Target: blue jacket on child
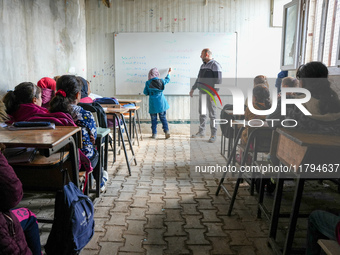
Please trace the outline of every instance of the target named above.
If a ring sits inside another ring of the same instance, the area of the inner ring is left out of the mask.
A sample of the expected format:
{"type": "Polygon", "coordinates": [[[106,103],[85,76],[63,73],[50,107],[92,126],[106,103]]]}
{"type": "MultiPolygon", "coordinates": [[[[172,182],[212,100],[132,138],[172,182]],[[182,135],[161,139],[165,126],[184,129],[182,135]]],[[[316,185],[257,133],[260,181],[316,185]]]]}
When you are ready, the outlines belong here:
{"type": "Polygon", "coordinates": [[[146,82],[145,87],[143,92],[145,95],[149,95],[149,113],[152,114],[161,113],[169,109],[169,106],[163,94],[164,86],[168,83],[170,82],[170,76],[169,74],[164,78],[166,79],[161,79],[157,77],[151,79],[146,82]]]}

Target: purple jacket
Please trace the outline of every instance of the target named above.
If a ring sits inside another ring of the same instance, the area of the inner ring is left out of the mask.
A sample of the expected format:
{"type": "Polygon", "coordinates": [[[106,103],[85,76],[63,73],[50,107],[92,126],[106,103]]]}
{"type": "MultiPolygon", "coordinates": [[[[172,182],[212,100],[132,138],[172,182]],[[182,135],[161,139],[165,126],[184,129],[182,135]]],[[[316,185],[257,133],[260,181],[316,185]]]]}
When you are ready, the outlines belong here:
{"type": "Polygon", "coordinates": [[[73,121],[72,117],[69,114],[60,112],[52,113],[49,112],[46,108],[38,106],[32,103],[27,103],[29,104],[21,104],[18,110],[12,114],[11,119],[11,120],[7,122],[10,124],[14,122],[25,121],[47,121],[55,123],[58,126],[76,126],[73,121]]]}
{"type": "Polygon", "coordinates": [[[28,248],[23,230],[16,216],[8,210],[18,205],[17,204],[21,201],[23,194],[22,185],[20,181],[16,175],[13,169],[8,163],[6,159],[0,151],[0,253],[6,255],[25,255],[32,254],[29,248],[28,248]]]}

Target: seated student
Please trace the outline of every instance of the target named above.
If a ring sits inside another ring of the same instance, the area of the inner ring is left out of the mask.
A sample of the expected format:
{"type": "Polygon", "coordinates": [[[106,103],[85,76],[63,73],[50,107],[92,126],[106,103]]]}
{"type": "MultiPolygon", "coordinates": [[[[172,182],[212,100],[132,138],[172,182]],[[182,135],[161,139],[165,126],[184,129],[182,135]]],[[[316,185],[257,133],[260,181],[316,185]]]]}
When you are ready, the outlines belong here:
{"type": "MultiPolygon", "coordinates": [[[[28,254],[41,255],[41,248],[39,230],[36,217],[32,212],[25,208],[11,209],[18,205],[22,198],[23,194],[22,185],[15,173],[12,167],[8,164],[7,160],[2,153],[2,149],[4,149],[3,144],[0,144],[0,219],[0,253],[6,255],[24,255],[28,254]]],[[[0,123],[6,120],[5,105],[0,101],[0,123]]]]}
{"type": "MultiPolygon", "coordinates": [[[[270,96],[269,91],[265,84],[261,85],[261,83],[253,88],[253,107],[258,110],[266,110],[270,108],[271,107],[270,96]]],[[[248,121],[252,119],[266,119],[266,115],[257,115],[252,113],[249,109],[249,107],[247,107],[245,111],[245,120],[248,121]]],[[[248,139],[248,127],[247,127],[242,131],[241,142],[242,144],[246,144],[248,139]]]]}
{"type": "MultiPolygon", "coordinates": [[[[57,81],[57,89],[56,96],[51,100],[50,105],[50,112],[60,112],[69,113],[72,117],[77,126],[82,127],[82,141],[83,147],[80,149],[91,162],[92,167],[96,166],[98,162],[98,153],[94,147],[96,136],[97,138],[97,132],[96,123],[93,116],[91,112],[84,110],[82,107],[77,105],[79,102],[81,97],[81,93],[82,81],[74,75],[62,75],[57,81]]],[[[105,183],[103,181],[100,186],[104,187],[105,183]]]]}
{"type": "Polygon", "coordinates": [[[322,62],[311,62],[300,66],[297,71],[296,76],[299,81],[301,87],[309,90],[311,94],[311,99],[302,105],[313,115],[305,115],[299,108],[294,105],[287,105],[287,111],[286,118],[292,119],[296,120],[297,124],[296,128],[305,130],[309,132],[336,135],[340,135],[340,101],[336,92],[331,89],[329,80],[328,79],[328,69],[322,62]]]}
{"type": "Polygon", "coordinates": [[[41,89],[32,83],[30,82],[23,82],[15,87],[14,91],[10,91],[3,97],[3,101],[5,104],[7,113],[13,121],[24,121],[35,114],[48,113],[48,109],[41,107],[42,102],[41,93],[41,89]]]}
{"type": "Polygon", "coordinates": [[[82,77],[78,76],[78,78],[80,78],[82,82],[81,95],[80,103],[93,103],[93,99],[90,97],[89,96],[90,92],[91,94],[90,86],[89,82],[82,77]]]}
{"type": "Polygon", "coordinates": [[[269,85],[267,79],[267,77],[263,75],[257,75],[254,79],[254,87],[258,85],[263,85],[267,87],[269,90],[269,85]]]}
{"type": "Polygon", "coordinates": [[[280,93],[281,91],[282,79],[288,76],[288,71],[280,71],[277,76],[277,78],[275,82],[275,86],[277,89],[277,93],[280,93]]]}
{"type": "Polygon", "coordinates": [[[58,76],[54,76],[53,78],[57,83],[57,80],[62,76],[56,75],[58,76]]]}
{"type": "Polygon", "coordinates": [[[320,254],[321,248],[317,242],[320,239],[329,239],[337,241],[340,245],[340,216],[324,211],[317,210],[312,212],[309,216],[308,221],[307,242],[306,255],[316,255],[320,254]]]}
{"type": "Polygon", "coordinates": [[[5,104],[6,108],[6,111],[10,118],[6,123],[10,124],[14,122],[25,121],[49,121],[54,123],[57,125],[62,125],[75,126],[72,119],[68,114],[60,113],[56,113],[52,114],[45,108],[41,106],[42,102],[41,93],[41,89],[37,86],[30,82],[23,82],[15,87],[14,91],[10,91],[4,96],[2,100],[5,104]]]}
{"type": "MultiPolygon", "coordinates": [[[[259,84],[253,88],[253,107],[258,110],[266,110],[270,108],[271,107],[270,96],[269,91],[265,84],[261,85],[262,84],[259,84]]],[[[248,106],[247,105],[245,112],[245,120],[248,121],[254,119],[264,119],[267,117],[264,115],[257,115],[253,113],[250,111],[248,106]]],[[[246,145],[248,140],[248,132],[249,128],[250,127],[246,126],[241,135],[241,143],[242,145],[246,145]]],[[[241,156],[243,152],[241,149],[240,152],[236,157],[236,162],[241,163],[242,158],[241,156]]],[[[247,164],[250,164],[252,158],[248,157],[247,162],[247,164]]],[[[252,145],[250,147],[252,150],[252,145]]]]}
{"type": "MultiPolygon", "coordinates": [[[[267,119],[277,119],[281,120],[285,117],[281,115],[281,93],[279,93],[278,96],[277,106],[275,111],[269,115],[268,114],[267,119]]],[[[297,87],[299,86],[299,82],[296,78],[290,77],[286,77],[282,79],[282,83],[280,86],[280,88],[287,88],[291,87],[292,88],[297,87]]],[[[271,122],[271,121],[267,124],[269,124],[269,126],[279,127],[280,126],[280,122],[278,121],[271,122]]],[[[295,98],[297,95],[294,93],[286,93],[286,98],[288,99],[295,98]]]]}
{"type": "Polygon", "coordinates": [[[40,79],[37,84],[38,87],[41,88],[42,107],[48,108],[49,107],[49,103],[54,96],[55,94],[56,86],[56,82],[54,79],[47,77],[43,77],[45,78],[40,79]]]}
{"type": "MultiPolygon", "coordinates": [[[[254,87],[259,86],[257,85],[263,86],[269,89],[269,85],[267,79],[267,77],[263,75],[258,75],[253,79],[253,83],[254,87]]],[[[245,110],[248,104],[248,98],[246,98],[245,102],[244,106],[245,104],[245,110]]]]}

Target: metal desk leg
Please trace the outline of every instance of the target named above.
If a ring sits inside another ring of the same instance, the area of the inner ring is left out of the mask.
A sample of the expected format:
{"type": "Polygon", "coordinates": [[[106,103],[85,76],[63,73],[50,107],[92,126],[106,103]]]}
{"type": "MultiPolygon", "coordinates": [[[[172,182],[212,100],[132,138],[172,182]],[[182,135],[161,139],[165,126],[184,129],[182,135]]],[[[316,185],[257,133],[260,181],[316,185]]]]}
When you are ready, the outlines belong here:
{"type": "MultiPolygon", "coordinates": [[[[135,163],[136,166],[137,164],[137,160],[136,160],[133,148],[130,137],[130,135],[127,131],[126,133],[130,147],[130,149],[132,153],[133,159],[135,163]]],[[[123,114],[121,115],[125,129],[127,130],[127,128],[125,120],[123,114]]],[[[123,144],[125,143],[123,142],[122,142],[123,144]]]]}
{"type": "Polygon", "coordinates": [[[274,251],[278,249],[275,241],[278,225],[282,196],[284,180],[282,176],[280,176],[280,172],[279,171],[275,194],[273,206],[269,231],[269,242],[274,251]]]}
{"type": "MultiPolygon", "coordinates": [[[[119,118],[115,113],[114,116],[117,120],[118,121],[119,137],[121,138],[124,151],[126,161],[128,169],[129,175],[131,175],[130,163],[129,162],[126,149],[123,135],[120,124],[119,119],[119,118]]],[[[128,132],[126,128],[126,126],[125,121],[123,121],[124,123],[125,131],[128,132]]],[[[123,115],[120,116],[123,118],[123,115]]]]}
{"type": "MultiPolygon", "coordinates": [[[[137,127],[136,119],[136,115],[134,115],[133,122],[133,133],[137,135],[136,136],[138,147],[140,145],[139,142],[139,137],[137,127]]],[[[136,114],[136,111],[135,112],[136,114]]]]}
{"type": "Polygon", "coordinates": [[[138,123],[139,131],[141,139],[142,142],[143,140],[142,133],[141,129],[139,116],[138,111],[139,110],[134,111],[136,112],[137,121],[138,123]]]}
{"type": "Polygon", "coordinates": [[[286,237],[286,239],[283,251],[283,255],[287,255],[291,254],[292,246],[293,243],[295,230],[298,218],[300,205],[302,197],[304,186],[305,179],[299,176],[296,183],[295,193],[294,195],[292,211],[290,218],[288,230],[286,237]]]}

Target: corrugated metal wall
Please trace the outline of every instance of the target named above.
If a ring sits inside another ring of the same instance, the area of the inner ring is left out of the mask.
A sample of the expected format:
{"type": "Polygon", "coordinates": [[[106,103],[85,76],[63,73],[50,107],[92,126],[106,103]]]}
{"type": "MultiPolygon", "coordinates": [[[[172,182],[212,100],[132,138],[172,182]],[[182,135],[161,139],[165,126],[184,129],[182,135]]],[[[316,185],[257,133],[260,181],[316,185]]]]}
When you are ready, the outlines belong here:
{"type": "MultiPolygon", "coordinates": [[[[158,0],[111,0],[111,8],[105,7],[100,0],[86,0],[87,52],[88,78],[91,82],[92,92],[105,96],[115,96],[114,37],[113,32],[238,32],[238,77],[254,77],[259,74],[264,74],[273,78],[279,71],[281,40],[281,28],[270,27],[270,0],[158,0]]],[[[169,120],[190,120],[190,100],[188,96],[167,96],[170,108],[167,114],[169,120]]],[[[147,97],[141,96],[129,96],[124,97],[142,99],[141,119],[148,119],[147,97]]],[[[227,99],[222,99],[223,103],[228,103],[227,99]]],[[[201,61],[198,57],[197,61],[201,61]]]]}

